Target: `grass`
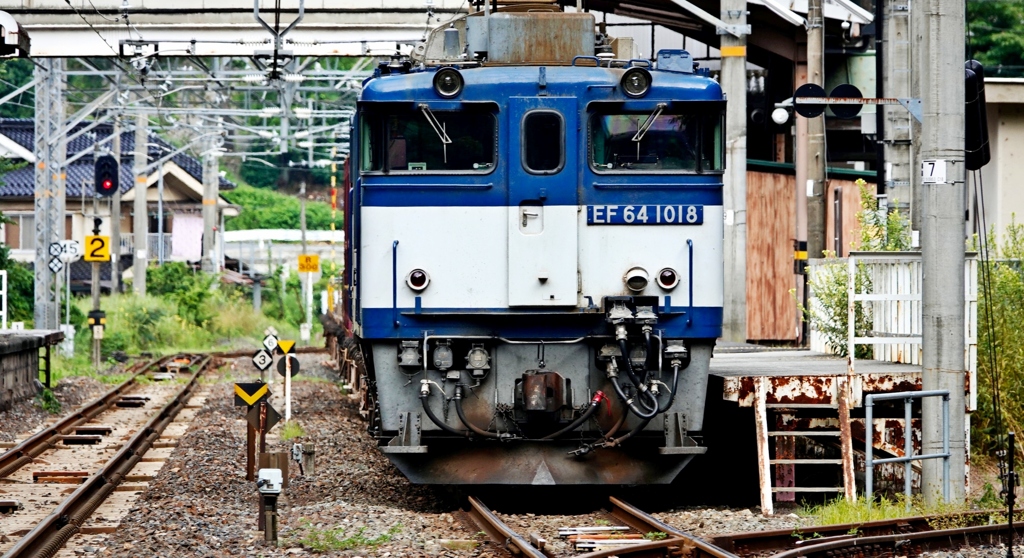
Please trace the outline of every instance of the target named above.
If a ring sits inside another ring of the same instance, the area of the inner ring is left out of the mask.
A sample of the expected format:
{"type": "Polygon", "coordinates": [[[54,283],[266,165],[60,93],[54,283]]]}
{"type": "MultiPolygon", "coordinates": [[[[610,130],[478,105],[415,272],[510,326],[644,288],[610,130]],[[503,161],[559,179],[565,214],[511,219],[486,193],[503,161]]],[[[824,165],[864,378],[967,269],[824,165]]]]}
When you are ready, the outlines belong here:
{"type": "Polygon", "coordinates": [[[875,521],[926,515],[934,515],[941,516],[929,522],[934,529],[947,529],[967,526],[967,520],[962,514],[976,510],[997,509],[1003,505],[990,486],[986,486],[986,495],[972,503],[961,502],[941,503],[927,507],[919,497],[913,499],[908,512],[905,498],[901,493],[893,499],[880,497],[868,507],[866,499],[862,497],[852,503],[840,497],[823,504],[804,508],[797,513],[801,516],[810,518],[817,525],[858,524],[875,521]]]}
{"type": "Polygon", "coordinates": [[[59,400],[58,401],[50,389],[44,389],[36,398],[41,408],[49,414],[56,414],[60,413],[62,406],[59,400]]]}
{"type": "Polygon", "coordinates": [[[284,423],[283,427],[281,428],[280,435],[281,440],[287,441],[307,435],[306,432],[300,423],[294,420],[292,420],[284,423]]]}
{"type": "Polygon", "coordinates": [[[298,543],[316,552],[339,551],[378,546],[391,540],[401,529],[401,525],[395,525],[386,532],[371,538],[364,535],[366,528],[361,528],[354,534],[346,536],[346,531],[345,527],[329,528],[316,528],[307,520],[302,520],[302,537],[298,539],[298,543]]]}

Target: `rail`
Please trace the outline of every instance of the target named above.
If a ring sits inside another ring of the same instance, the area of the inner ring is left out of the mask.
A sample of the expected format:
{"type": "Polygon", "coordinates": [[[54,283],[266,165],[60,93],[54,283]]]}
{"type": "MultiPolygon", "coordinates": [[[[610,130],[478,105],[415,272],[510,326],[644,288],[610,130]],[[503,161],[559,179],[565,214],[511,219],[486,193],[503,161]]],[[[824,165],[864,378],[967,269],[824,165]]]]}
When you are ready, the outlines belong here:
{"type": "MultiPolygon", "coordinates": [[[[870,522],[801,527],[794,529],[783,529],[726,534],[710,538],[709,542],[724,549],[742,555],[764,554],[798,548],[805,549],[810,546],[835,540],[839,537],[850,539],[856,537],[850,533],[857,533],[861,538],[895,535],[932,530],[931,525],[940,521],[948,520],[949,515],[928,515],[872,521],[870,522]]],[[[979,522],[988,523],[993,513],[1001,513],[995,510],[989,511],[967,512],[957,514],[958,521],[969,524],[979,522]]]]}
{"type": "Polygon", "coordinates": [[[49,558],[55,555],[71,537],[78,533],[85,521],[117,487],[125,477],[135,466],[185,405],[198,385],[198,379],[210,362],[211,356],[205,356],[199,362],[189,380],[171,401],[170,401],[139,430],[117,453],[70,495],[49,515],[10,549],[4,558],[49,558]]]}
{"type": "Polygon", "coordinates": [[[481,501],[475,497],[470,496],[468,499],[471,507],[469,514],[471,519],[494,541],[502,545],[505,549],[518,556],[524,556],[532,558],[547,558],[545,554],[535,547],[526,539],[511,529],[481,501]]]}

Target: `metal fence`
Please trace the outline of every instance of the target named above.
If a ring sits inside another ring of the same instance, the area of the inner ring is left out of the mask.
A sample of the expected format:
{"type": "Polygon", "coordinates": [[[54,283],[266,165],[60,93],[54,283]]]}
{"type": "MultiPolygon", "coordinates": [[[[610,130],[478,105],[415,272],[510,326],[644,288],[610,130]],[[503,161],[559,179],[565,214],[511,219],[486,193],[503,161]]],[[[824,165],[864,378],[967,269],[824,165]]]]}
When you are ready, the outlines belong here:
{"type": "MultiPolygon", "coordinates": [[[[813,289],[815,279],[841,273],[846,280],[847,308],[839,311],[842,315],[833,316],[837,320],[846,320],[846,349],[849,355],[849,367],[852,374],[856,365],[855,350],[857,345],[872,345],[872,360],[921,365],[922,305],[922,262],[920,252],[854,252],[847,258],[817,259],[809,261],[809,278],[812,283],[810,303],[813,312],[823,316],[829,312],[813,289]],[[857,325],[858,309],[861,313],[863,324],[857,325]]],[[[975,254],[969,253],[965,262],[965,369],[969,372],[972,396],[969,405],[972,410],[976,408],[977,316],[978,293],[977,288],[978,261],[975,254]]],[[[810,339],[811,350],[836,354],[838,348],[830,346],[825,336],[812,320],[810,339]]]]}
{"type": "MultiPolygon", "coordinates": [[[[874,478],[874,469],[875,465],[904,463],[904,487],[907,511],[911,510],[912,486],[911,481],[912,477],[911,468],[913,460],[943,459],[943,498],[948,503],[950,496],[950,454],[949,390],[930,390],[925,391],[872,394],[866,395],[864,403],[866,419],[865,423],[868,427],[868,433],[865,437],[865,494],[867,503],[870,507],[873,498],[874,478]],[[932,454],[913,455],[912,437],[909,432],[909,426],[906,428],[904,457],[873,459],[873,437],[869,426],[873,424],[874,401],[904,400],[905,425],[911,424],[913,399],[922,399],[926,397],[942,397],[942,417],[943,448],[942,453],[932,454]]],[[[922,491],[926,488],[922,482],[922,491]]]]}

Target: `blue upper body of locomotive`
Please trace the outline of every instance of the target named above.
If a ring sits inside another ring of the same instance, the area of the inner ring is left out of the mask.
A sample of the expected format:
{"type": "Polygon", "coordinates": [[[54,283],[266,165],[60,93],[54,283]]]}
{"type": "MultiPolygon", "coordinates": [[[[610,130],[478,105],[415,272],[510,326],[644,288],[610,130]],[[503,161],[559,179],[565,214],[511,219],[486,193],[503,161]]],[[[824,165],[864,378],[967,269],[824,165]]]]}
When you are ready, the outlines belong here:
{"type": "MultiPolygon", "coordinates": [[[[681,215],[685,207],[722,207],[722,165],[686,172],[665,172],[598,168],[593,162],[591,132],[594,115],[611,111],[646,116],[660,109],[667,114],[688,112],[721,121],[725,100],[719,84],[703,74],[652,70],[650,88],[640,99],[627,96],[620,85],[626,69],[581,65],[569,66],[485,66],[460,69],[465,86],[455,98],[442,98],[434,89],[435,68],[371,77],[364,83],[354,124],[351,150],[353,189],[349,203],[354,209],[348,228],[353,248],[364,245],[360,208],[512,208],[528,197],[548,206],[574,206],[599,220],[624,207],[646,207],[661,220],[663,207],[681,215]],[[471,109],[494,119],[494,161],[478,172],[389,172],[364,164],[370,134],[363,123],[373,111],[392,110],[414,113],[422,111],[440,115],[471,109]],[[553,175],[523,173],[515,146],[519,146],[524,115],[533,110],[555,111],[564,119],[564,165],[553,175]]],[[[474,333],[518,337],[575,337],[606,331],[599,313],[590,312],[601,300],[554,309],[507,308],[423,310],[418,295],[413,305],[400,303],[403,271],[396,262],[399,241],[396,237],[390,261],[377,258],[372,266],[357,249],[349,279],[355,299],[351,310],[364,338],[418,338],[426,331],[442,334],[474,333]],[[360,281],[392,282],[393,298],[385,305],[360,300],[360,281]],[[538,328],[535,310],[546,316],[544,324],[538,328]]],[[[692,241],[680,243],[682,255],[690,243],[688,290],[658,297],[663,326],[672,336],[714,339],[721,334],[722,312],[720,303],[696,307],[694,289],[702,289],[700,268],[695,275],[692,241]]],[[[699,245],[698,250],[715,252],[699,262],[721,262],[721,233],[714,228],[717,246],[699,245]]],[[[721,126],[714,156],[721,159],[721,126]]],[[[607,227],[610,236],[630,228],[607,227]]],[[[478,249],[500,251],[506,246],[485,246],[478,249]]],[[[711,220],[721,228],[721,216],[711,220]]]]}

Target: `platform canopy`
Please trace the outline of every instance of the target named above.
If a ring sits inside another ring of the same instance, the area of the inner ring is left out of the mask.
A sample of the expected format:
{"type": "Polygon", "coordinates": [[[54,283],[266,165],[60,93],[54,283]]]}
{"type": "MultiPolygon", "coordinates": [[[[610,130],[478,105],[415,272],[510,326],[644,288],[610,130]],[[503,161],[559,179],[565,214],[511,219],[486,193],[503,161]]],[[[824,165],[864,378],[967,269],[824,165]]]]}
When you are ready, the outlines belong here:
{"type": "MultiPolygon", "coordinates": [[[[263,23],[254,18],[254,3],[247,0],[178,0],[171,2],[148,0],[18,0],[6,3],[4,9],[31,39],[30,57],[189,56],[246,56],[275,48],[268,27],[282,31],[299,17],[300,0],[280,0],[280,11],[275,13],[276,1],[256,0],[263,23]]],[[[324,0],[303,0],[301,22],[284,35],[281,47],[298,56],[385,56],[423,39],[426,31],[472,8],[467,0],[347,0],[343,2],[324,0]]],[[[713,46],[718,44],[719,25],[700,14],[717,18],[720,8],[715,0],[586,0],[582,5],[590,11],[612,13],[662,25],[713,46]]],[[[798,37],[804,36],[803,17],[807,10],[807,0],[748,0],[752,30],[750,45],[795,60],[798,37]]],[[[824,16],[833,23],[848,22],[857,27],[871,22],[871,13],[852,0],[824,0],[824,16]]],[[[576,0],[542,1],[538,4],[558,3],[573,9],[576,0]]],[[[504,0],[498,4],[526,4],[523,0],[504,0]]]]}

